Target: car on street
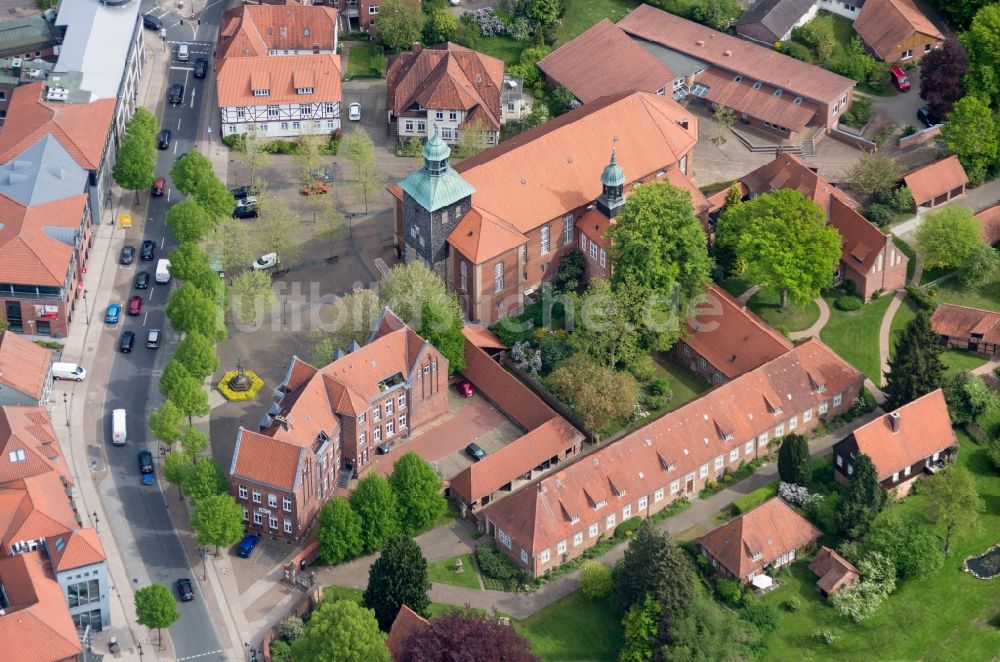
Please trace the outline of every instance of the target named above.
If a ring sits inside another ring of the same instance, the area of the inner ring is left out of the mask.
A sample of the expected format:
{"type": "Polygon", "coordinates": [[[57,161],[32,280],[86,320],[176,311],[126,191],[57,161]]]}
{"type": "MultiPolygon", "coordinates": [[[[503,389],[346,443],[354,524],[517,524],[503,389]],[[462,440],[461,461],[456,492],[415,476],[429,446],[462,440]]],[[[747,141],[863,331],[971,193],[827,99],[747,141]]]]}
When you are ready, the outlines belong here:
{"type": "Polygon", "coordinates": [[[140,258],[145,261],[150,261],[154,259],[155,254],[156,242],[152,240],[144,240],[140,252],[140,258]]]}
{"type": "Polygon", "coordinates": [[[131,316],[136,316],[141,314],[143,300],[141,296],[137,295],[133,295],[128,301],[127,310],[127,314],[131,316]]]}
{"type": "Polygon", "coordinates": [[[106,313],[105,322],[108,324],[117,324],[120,318],[122,308],[121,304],[113,303],[108,306],[106,313]]]}
{"type": "Polygon", "coordinates": [[[236,200],[240,200],[251,197],[257,196],[259,193],[258,187],[246,185],[231,189],[231,192],[236,200]]]}
{"type": "Polygon", "coordinates": [[[129,265],[133,262],[136,250],[134,246],[128,245],[123,247],[121,251],[119,260],[120,264],[125,265],[129,265]]]}
{"type": "Polygon", "coordinates": [[[123,353],[130,353],[134,347],[135,337],[135,333],[131,331],[124,331],[120,339],[119,346],[119,351],[123,353]]]}
{"type": "Polygon", "coordinates": [[[147,29],[158,31],[164,28],[162,21],[154,15],[150,14],[143,14],[143,26],[147,29]]]}
{"type": "Polygon", "coordinates": [[[261,271],[275,268],[279,262],[277,253],[272,252],[261,256],[250,265],[252,270],[257,271],[261,271]]]}
{"type": "Polygon", "coordinates": [[[171,139],[171,129],[161,129],[158,136],[158,148],[162,150],[168,149],[171,139]]]}
{"type": "Polygon", "coordinates": [[[208,60],[205,58],[196,58],[193,70],[193,74],[194,78],[202,79],[206,77],[207,73],[208,65],[208,60]]]}
{"type": "Polygon", "coordinates": [[[192,583],[190,579],[186,578],[181,578],[176,581],[176,586],[178,595],[181,601],[192,601],[194,598],[192,583]]]}
{"type": "Polygon", "coordinates": [[[135,279],[134,284],[135,289],[147,289],[149,285],[150,277],[150,273],[147,271],[142,271],[137,274],[135,279]]]}
{"type": "Polygon", "coordinates": [[[471,397],[475,391],[471,383],[466,379],[459,379],[454,384],[454,386],[457,391],[462,397],[467,398],[471,397]]]}
{"type": "Polygon", "coordinates": [[[940,124],[940,121],[938,117],[932,113],[929,107],[925,106],[918,109],[917,113],[917,117],[927,128],[940,124]]]}
{"type": "Polygon", "coordinates": [[[148,331],[146,345],[147,349],[158,349],[160,342],[161,330],[153,328],[148,331]]]}
{"type": "Polygon", "coordinates": [[[348,111],[348,116],[350,121],[361,121],[361,104],[357,102],[353,102],[349,104],[348,111]]]}
{"type": "Polygon", "coordinates": [[[143,450],[138,452],[138,464],[141,476],[142,482],[145,485],[150,485],[154,483],[155,479],[152,455],[149,451],[143,450]]]}
{"type": "Polygon", "coordinates": [[[249,558],[262,537],[257,534],[246,534],[237,547],[237,555],[241,558],[249,558]]]}
{"type": "Polygon", "coordinates": [[[184,87],[181,83],[174,83],[169,89],[169,102],[173,105],[178,105],[183,103],[184,87]]]}
{"type": "Polygon", "coordinates": [[[465,453],[477,462],[485,458],[487,454],[477,443],[469,443],[465,449],[465,453]]]}
{"type": "Polygon", "coordinates": [[[151,194],[155,197],[160,197],[164,195],[165,191],[165,178],[160,177],[155,180],[151,190],[151,194]]]}
{"type": "Polygon", "coordinates": [[[909,91],[911,88],[911,84],[904,70],[899,65],[895,65],[890,68],[890,78],[893,85],[898,91],[903,92],[909,91]]]}

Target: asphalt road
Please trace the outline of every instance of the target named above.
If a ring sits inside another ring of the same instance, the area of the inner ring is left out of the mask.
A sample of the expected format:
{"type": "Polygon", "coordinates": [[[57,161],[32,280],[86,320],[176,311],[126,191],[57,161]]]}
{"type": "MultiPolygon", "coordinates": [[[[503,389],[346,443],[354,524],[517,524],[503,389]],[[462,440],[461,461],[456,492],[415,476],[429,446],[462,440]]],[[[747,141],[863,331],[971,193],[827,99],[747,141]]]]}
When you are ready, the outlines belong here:
{"type": "MultiPolygon", "coordinates": [[[[165,43],[172,51],[168,85],[179,82],[185,86],[184,102],[177,107],[161,101],[161,127],[172,129],[172,144],[158,155],[157,175],[167,177],[167,196],[150,199],[143,237],[134,232],[127,242],[139,248],[143,239],[156,241],[156,255],[152,261],[135,260],[131,266],[119,266],[112,301],[125,305],[133,294],[143,295],[143,308],[140,316],[127,316],[123,308],[121,320],[115,327],[107,325],[100,345],[110,364],[103,422],[106,440],[111,439],[111,410],[126,408],[128,440],[124,447],[113,447],[106,441],[111,485],[101,490],[118,498],[125,522],[110,522],[122,544],[126,565],[133,577],[148,576],[150,581],[164,583],[176,593],[174,582],[183,576],[194,580],[200,573],[191,568],[169,515],[167,498],[156,485],[142,486],[137,463],[137,451],[148,448],[157,458],[159,445],[147,434],[147,417],[158,401],[158,378],[178,339],[166,320],[164,310],[171,285],[156,285],[153,278],[157,258],[166,257],[175,246],[164,221],[168,207],[183,198],[171,185],[168,172],[179,154],[193,150],[203,118],[212,118],[216,109],[207,107],[215,80],[210,66],[209,77],[199,80],[191,74],[196,57],[211,57],[224,2],[212,3],[202,15],[201,26],[164,9],[151,0],[143,0],[143,11],[159,15],[167,30],[166,41],[153,31],[145,30],[147,49],[162,49],[165,43]],[[118,352],[118,341],[125,330],[135,331],[136,342],[132,353],[118,352]],[[163,330],[163,338],[158,351],[145,348],[146,333],[151,327],[163,330]],[[133,290],[134,275],[143,270],[150,272],[150,284],[147,290],[133,290]],[[190,62],[176,62],[176,43],[191,43],[190,62]],[[113,335],[113,347],[107,339],[113,335]]],[[[223,647],[196,581],[194,601],[178,604],[181,618],[169,629],[178,660],[194,657],[204,661],[224,659],[223,647]]],[[[94,311],[95,323],[103,323],[105,311],[94,311]]],[[[156,461],[156,469],[159,474],[163,463],[156,461]]]]}

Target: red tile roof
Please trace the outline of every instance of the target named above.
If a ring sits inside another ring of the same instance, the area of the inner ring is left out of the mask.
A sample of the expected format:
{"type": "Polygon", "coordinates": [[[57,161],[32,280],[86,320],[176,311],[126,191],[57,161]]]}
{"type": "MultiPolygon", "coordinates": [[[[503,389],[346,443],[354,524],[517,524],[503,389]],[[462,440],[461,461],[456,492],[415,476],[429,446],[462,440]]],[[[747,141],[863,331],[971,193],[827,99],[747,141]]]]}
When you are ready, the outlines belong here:
{"type": "Polygon", "coordinates": [[[114,97],[84,104],[46,103],[42,99],[45,83],[39,82],[19,86],[13,90],[5,121],[0,136],[0,162],[7,162],[46,134],[52,134],[82,168],[96,171],[101,164],[117,101],[114,97]]]}
{"type": "Polygon", "coordinates": [[[478,391],[523,429],[531,431],[556,416],[555,412],[550,408],[530,389],[466,337],[464,352],[466,367],[462,374],[475,385],[478,391]]]}
{"type": "Polygon", "coordinates": [[[707,291],[707,299],[697,307],[695,316],[687,321],[684,342],[729,379],[755,369],[790,351],[793,346],[791,342],[773,329],[722,289],[713,284],[707,291]]]}
{"type": "Polygon", "coordinates": [[[239,107],[281,104],[313,104],[329,102],[339,102],[341,98],[341,65],[339,56],[335,54],[321,54],[275,57],[264,56],[227,58],[218,65],[217,84],[218,106],[223,107],[239,107]],[[297,87],[311,85],[313,94],[297,94],[297,87]],[[253,89],[267,89],[270,93],[265,97],[254,96],[253,89]],[[305,76],[310,78],[308,85],[301,78],[305,76]]]}
{"type": "Polygon", "coordinates": [[[18,542],[67,535],[79,526],[63,482],[55,473],[49,472],[26,478],[7,482],[0,489],[0,540],[6,549],[18,542]]]}
{"type": "Polygon", "coordinates": [[[965,185],[969,180],[957,156],[953,155],[917,169],[904,176],[904,181],[911,191],[917,206],[927,203],[938,196],[965,185]]]}
{"type": "Polygon", "coordinates": [[[482,324],[477,324],[469,323],[462,327],[462,333],[468,342],[481,349],[508,349],[494,333],[482,324]]]}
{"type": "Polygon", "coordinates": [[[0,282],[51,287],[62,287],[67,281],[67,274],[75,247],[51,236],[48,231],[57,227],[80,232],[88,196],[81,194],[50,202],[27,207],[5,196],[0,195],[0,215],[3,219],[3,225],[0,229],[0,282]]]}
{"type": "Polygon", "coordinates": [[[1000,202],[995,204],[976,213],[975,217],[981,225],[982,238],[985,243],[992,245],[1000,241],[1000,202]]]}
{"type": "Polygon", "coordinates": [[[722,68],[785,90],[785,92],[833,105],[856,84],[852,80],[747,41],[728,35],[645,4],[636,8],[618,22],[618,26],[630,34],[659,44],[722,68]]]}
{"type": "Polygon", "coordinates": [[[856,567],[835,551],[823,545],[809,565],[809,570],[819,577],[815,585],[828,595],[834,594],[843,588],[857,583],[861,577],[856,567]]]}
{"type": "Polygon", "coordinates": [[[241,428],[239,428],[230,475],[249,479],[289,491],[293,491],[297,477],[297,469],[304,451],[303,447],[241,428]]]}
{"type": "Polygon", "coordinates": [[[759,572],[766,566],[790,551],[798,549],[818,539],[822,532],[805,519],[778,497],[774,497],[753,509],[705,535],[699,539],[699,544],[714,558],[736,577],[745,578],[752,572],[759,572]]]}
{"type": "Polygon", "coordinates": [[[262,4],[258,5],[245,5],[224,11],[217,44],[217,61],[232,56],[239,57],[268,56],[270,50],[303,50],[311,52],[315,46],[324,51],[334,51],[337,31],[337,9],[322,6],[272,5],[262,4]]]}
{"type": "Polygon", "coordinates": [[[784,92],[779,96],[775,96],[775,87],[763,86],[755,90],[754,80],[747,78],[735,81],[733,74],[714,67],[711,67],[696,77],[696,82],[709,87],[705,97],[709,101],[726,106],[739,113],[745,113],[754,117],[772,122],[796,132],[802,131],[820,108],[814,103],[800,99],[798,105],[794,101],[796,95],[784,92]]]}
{"type": "Polygon", "coordinates": [[[387,74],[387,108],[397,115],[404,113],[415,104],[427,109],[475,111],[494,131],[500,127],[500,98],[504,75],[504,62],[498,59],[450,42],[446,42],[417,52],[404,52],[391,58],[387,74]]]}
{"type": "Polygon", "coordinates": [[[0,616],[0,640],[8,644],[0,648],[0,662],[51,662],[77,659],[82,650],[77,631],[70,615],[62,589],[46,569],[47,564],[40,552],[35,551],[0,560],[0,579],[10,604],[0,616]]]}
{"type": "Polygon", "coordinates": [[[942,303],[937,306],[931,318],[931,324],[935,333],[952,337],[969,339],[973,333],[980,334],[982,343],[991,343],[1000,345],[1000,313],[992,311],[942,303]]]}
{"type": "MultiPolygon", "coordinates": [[[[842,261],[864,275],[874,266],[883,249],[887,244],[888,236],[867,220],[852,207],[844,203],[839,196],[833,196],[831,200],[829,212],[829,223],[835,227],[841,236],[842,244],[842,261]]],[[[906,256],[902,255],[905,265],[906,256]]]]}
{"type": "Polygon", "coordinates": [[[463,217],[448,237],[448,242],[474,264],[479,264],[499,256],[508,251],[516,249],[528,241],[525,235],[504,220],[477,207],[473,207],[463,217]]]}
{"type": "Polygon", "coordinates": [[[0,387],[13,389],[30,397],[40,400],[43,395],[52,360],[52,352],[10,331],[0,332],[0,387]]]}
{"type": "Polygon", "coordinates": [[[903,48],[903,44],[916,34],[921,34],[942,41],[946,38],[941,32],[920,10],[912,0],[866,0],[853,26],[855,31],[881,59],[889,61],[903,48]]]}
{"type": "Polygon", "coordinates": [[[418,614],[406,605],[403,604],[393,622],[386,639],[386,644],[394,660],[398,661],[403,659],[406,650],[404,646],[407,638],[411,635],[426,628],[429,624],[428,620],[418,614]]]}
{"type": "Polygon", "coordinates": [[[64,546],[60,552],[57,541],[49,541],[50,558],[57,572],[79,568],[104,562],[106,557],[102,544],[94,528],[81,528],[70,532],[64,539],[64,546]]]}
{"type": "Polygon", "coordinates": [[[957,444],[942,389],[937,389],[855,430],[848,439],[853,438],[859,452],[869,456],[875,466],[880,481],[890,478],[893,474],[941,451],[957,444]],[[897,430],[893,432],[892,423],[895,418],[897,430]]]}
{"type": "Polygon", "coordinates": [[[635,92],[646,92],[655,93],[663,88],[672,92],[672,82],[678,76],[608,19],[603,19],[577,37],[547,55],[538,62],[538,66],[550,80],[567,89],[583,103],[589,103],[604,96],[635,92]]]}
{"type": "Polygon", "coordinates": [[[17,462],[4,462],[0,460],[0,485],[15,480],[52,472],[69,484],[73,483],[66,461],[62,454],[47,414],[42,407],[22,407],[8,406],[0,408],[0,458],[12,452],[18,453],[23,450],[24,459],[17,462]]]}

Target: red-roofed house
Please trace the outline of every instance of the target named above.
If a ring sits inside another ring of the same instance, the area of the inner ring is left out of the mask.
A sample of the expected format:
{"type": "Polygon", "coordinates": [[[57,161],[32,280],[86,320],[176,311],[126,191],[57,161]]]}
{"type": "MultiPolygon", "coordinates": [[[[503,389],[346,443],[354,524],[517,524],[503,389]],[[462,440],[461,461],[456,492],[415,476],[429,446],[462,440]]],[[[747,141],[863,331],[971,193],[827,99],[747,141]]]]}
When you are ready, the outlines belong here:
{"type": "Polygon", "coordinates": [[[938,48],[943,44],[945,37],[934,24],[916,5],[912,0],[866,0],[854,24],[854,29],[871,52],[884,61],[888,62],[907,61],[921,58],[932,50],[938,48]]]}
{"type": "Polygon", "coordinates": [[[809,570],[818,576],[816,586],[825,598],[835,594],[844,588],[857,584],[860,580],[860,575],[856,567],[835,551],[823,545],[809,564],[809,570]]]}
{"type": "Polygon", "coordinates": [[[498,547],[535,577],[576,556],[605,536],[613,535],[616,525],[634,516],[645,517],[658,512],[680,497],[696,494],[710,481],[767,451],[768,442],[791,432],[805,432],[847,410],[859,392],[864,377],[814,337],[769,362],[723,384],[692,401],[584,457],[562,466],[559,470],[483,509],[479,529],[497,539],[498,547]]]}
{"type": "Polygon", "coordinates": [[[0,334],[0,406],[39,406],[48,407],[53,378],[51,369],[52,352],[10,331],[5,331],[0,334]]]}
{"type": "Polygon", "coordinates": [[[922,206],[933,207],[944,203],[964,193],[965,187],[969,180],[967,175],[957,156],[953,155],[946,158],[921,167],[905,175],[903,179],[911,191],[917,208],[922,206]]]}
{"type": "Polygon", "coordinates": [[[0,592],[4,597],[4,604],[0,614],[0,641],[8,642],[0,654],[2,662],[68,662],[78,660],[83,650],[74,622],[69,616],[60,586],[48,572],[48,563],[41,552],[33,551],[9,558],[0,559],[0,592]]]}
{"type": "Polygon", "coordinates": [[[957,451],[957,444],[942,389],[937,389],[859,428],[833,446],[834,476],[840,482],[845,484],[853,473],[853,463],[859,454],[867,455],[875,466],[879,480],[885,489],[890,490],[901,496],[908,492],[914,480],[924,472],[933,473],[957,451]]]}
{"type": "Polygon", "coordinates": [[[337,54],[339,26],[336,9],[321,6],[288,4],[276,5],[261,5],[245,4],[236,8],[224,10],[217,43],[216,58],[219,63],[227,57],[290,56],[312,54],[337,54]]]}
{"type": "Polygon", "coordinates": [[[301,539],[324,502],[331,496],[338,485],[345,486],[352,476],[368,471],[376,448],[384,444],[390,446],[408,437],[411,431],[447,412],[448,362],[441,353],[386,309],[364,347],[353,343],[346,354],[339,349],[334,361],[320,370],[293,356],[284,381],[275,390],[276,400],[260,424],[259,433],[240,427],[230,469],[230,489],[243,508],[248,530],[293,541],[301,539]]]}
{"type": "Polygon", "coordinates": [[[1000,357],[1000,313],[951,304],[938,304],[931,318],[932,329],[940,336],[942,346],[965,350],[995,358],[1000,357]]]}
{"type": "Polygon", "coordinates": [[[981,235],[984,242],[989,245],[997,244],[1000,240],[1000,201],[998,203],[977,212],[975,216],[981,226],[981,235]]]}
{"type": "Polygon", "coordinates": [[[395,661],[403,660],[406,651],[405,642],[409,636],[426,628],[429,624],[427,619],[419,615],[406,605],[403,604],[393,622],[386,639],[386,645],[395,661]]]}
{"type": "Polygon", "coordinates": [[[475,125],[487,132],[489,145],[498,143],[500,126],[506,120],[505,109],[501,105],[501,96],[504,83],[504,64],[501,60],[450,42],[426,48],[415,43],[411,51],[392,56],[386,76],[387,95],[386,102],[390,131],[395,130],[400,139],[412,137],[428,138],[432,132],[431,127],[437,126],[445,143],[456,143],[463,129],[475,125]]]}
{"type": "Polygon", "coordinates": [[[822,532],[805,519],[778,497],[774,497],[698,539],[700,547],[720,576],[737,579],[746,584],[752,582],[755,577],[765,573],[766,568],[775,569],[792,562],[806,549],[814,544],[822,532]]]}

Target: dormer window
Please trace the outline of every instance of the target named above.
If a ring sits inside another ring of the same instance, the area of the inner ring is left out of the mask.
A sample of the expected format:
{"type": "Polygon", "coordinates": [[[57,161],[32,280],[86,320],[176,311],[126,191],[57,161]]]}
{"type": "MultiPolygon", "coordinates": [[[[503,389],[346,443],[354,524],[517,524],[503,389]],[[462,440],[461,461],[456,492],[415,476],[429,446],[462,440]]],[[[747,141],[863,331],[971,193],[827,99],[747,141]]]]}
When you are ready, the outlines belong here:
{"type": "Polygon", "coordinates": [[[757,561],[761,560],[762,556],[763,556],[761,552],[752,552],[751,557],[753,561],[757,561]]]}
{"type": "Polygon", "coordinates": [[[793,101],[794,104],[799,105],[803,102],[803,98],[800,96],[796,96],[793,101]]]}
{"type": "Polygon", "coordinates": [[[779,88],[774,91],[773,96],[777,97],[781,97],[783,93],[783,90],[779,88]]]}
{"type": "Polygon", "coordinates": [[[314,88],[310,87],[304,87],[300,88],[296,88],[296,94],[301,95],[310,95],[314,93],[314,88]]]}
{"type": "Polygon", "coordinates": [[[306,37],[310,36],[310,29],[308,28],[304,28],[303,31],[303,36],[306,37]]]}
{"type": "Polygon", "coordinates": [[[253,96],[258,97],[264,97],[269,96],[269,89],[253,89],[253,96]]]}
{"type": "Polygon", "coordinates": [[[741,82],[743,78],[742,75],[737,74],[733,79],[734,82],[741,82]]]}
{"type": "Polygon", "coordinates": [[[14,463],[25,461],[26,457],[25,450],[21,449],[9,451],[9,462],[14,463]]]}
{"type": "Polygon", "coordinates": [[[761,88],[762,84],[762,82],[760,81],[755,81],[753,85],[753,89],[757,90],[761,88]]]}
{"type": "Polygon", "coordinates": [[[595,510],[599,510],[607,505],[607,501],[606,500],[602,500],[602,501],[597,502],[594,507],[595,507],[595,510]]]}

